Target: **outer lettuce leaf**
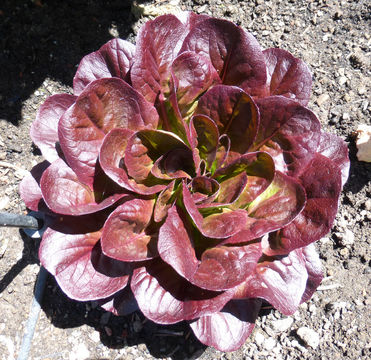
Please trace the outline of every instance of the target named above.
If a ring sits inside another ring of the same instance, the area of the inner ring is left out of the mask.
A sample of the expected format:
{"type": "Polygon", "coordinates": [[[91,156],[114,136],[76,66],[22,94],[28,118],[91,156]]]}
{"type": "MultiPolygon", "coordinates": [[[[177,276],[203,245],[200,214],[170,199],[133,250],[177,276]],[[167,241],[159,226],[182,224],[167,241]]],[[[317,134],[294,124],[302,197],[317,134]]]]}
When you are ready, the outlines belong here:
{"type": "Polygon", "coordinates": [[[282,49],[275,48],[271,48],[263,51],[267,68],[267,89],[268,95],[281,95],[295,100],[304,106],[308,104],[311,92],[312,76],[308,66],[301,60],[296,58],[286,51],[282,49]]]}
{"type": "MultiPolygon", "coordinates": [[[[71,168],[70,169],[62,159],[58,159],[51,164],[44,172],[41,178],[40,186],[43,198],[48,207],[55,213],[67,215],[82,215],[92,213],[106,208],[112,205],[127,194],[122,192],[113,194],[105,197],[104,194],[105,188],[91,190],[87,185],[81,182],[71,168]]],[[[111,185],[109,181],[106,185],[111,185]]],[[[100,181],[104,180],[100,177],[100,181]]]]}
{"type": "Polygon", "coordinates": [[[337,212],[338,201],[341,189],[341,173],[339,167],[329,159],[320,154],[316,154],[311,162],[305,169],[299,178],[305,190],[307,198],[306,204],[302,212],[287,226],[269,236],[269,247],[263,251],[268,254],[286,254],[290,251],[307,245],[319,239],[329,232],[331,228],[337,212]]]}
{"type": "Polygon", "coordinates": [[[123,128],[135,131],[145,128],[156,128],[158,121],[157,111],[137,92],[125,82],[117,78],[95,80],[90,83],[78,97],[74,105],[69,108],[60,119],[58,133],[60,144],[68,164],[75,172],[81,181],[90,186],[92,185],[95,170],[95,166],[104,135],[114,128],[123,128]]]}
{"type": "Polygon", "coordinates": [[[328,158],[333,162],[340,168],[341,172],[342,182],[342,187],[346,182],[349,175],[350,164],[348,147],[347,146],[343,139],[333,134],[321,132],[321,138],[317,152],[324,156],[328,158]]]}
{"type": "Polygon", "coordinates": [[[229,352],[239,349],[245,342],[254,328],[256,319],[258,315],[261,305],[261,299],[248,299],[244,300],[232,300],[219,312],[209,315],[202,316],[196,321],[189,323],[196,337],[204,344],[215,348],[220,351],[229,352]]]}
{"type": "Polygon", "coordinates": [[[153,104],[160,93],[169,93],[169,82],[171,74],[170,70],[172,62],[176,57],[180,49],[183,40],[187,33],[187,28],[178,18],[173,15],[163,15],[151,21],[148,21],[140,30],[137,38],[135,60],[131,70],[131,80],[134,88],[144,96],[147,100],[153,104]]]}
{"type": "Polygon", "coordinates": [[[235,298],[260,298],[264,299],[268,302],[275,308],[286,315],[291,315],[296,311],[301,302],[303,295],[306,290],[308,276],[304,259],[300,250],[291,251],[287,256],[273,258],[263,257],[255,269],[255,273],[248,277],[244,283],[240,285],[236,293],[235,298]]]}
{"type": "MultiPolygon", "coordinates": [[[[47,229],[43,236],[39,251],[39,256],[40,260],[47,270],[53,275],[64,292],[72,299],[83,301],[94,300],[108,297],[122,289],[127,285],[128,280],[131,269],[124,263],[113,260],[107,259],[102,267],[98,270],[94,267],[91,259],[93,250],[100,238],[100,232],[77,235],[68,235],[47,229]],[[102,271],[106,272],[109,275],[104,275],[102,271]]],[[[98,253],[94,255],[97,261],[103,256],[97,247],[96,250],[98,253]]]]}
{"type": "MultiPolygon", "coordinates": [[[[194,102],[200,95],[214,85],[220,83],[220,79],[216,71],[208,58],[205,58],[198,54],[193,52],[182,52],[173,62],[171,68],[175,83],[178,105],[180,109],[188,109],[188,106],[194,102]]],[[[184,111],[181,112],[184,116],[184,111]]]]}
{"type": "Polygon", "coordinates": [[[46,160],[45,162],[40,163],[33,167],[31,171],[23,178],[19,186],[19,190],[21,197],[25,203],[26,207],[34,211],[39,211],[41,204],[43,201],[41,190],[39,185],[42,174],[47,169],[50,164],[46,160]]]}
{"type": "Polygon", "coordinates": [[[73,81],[74,94],[79,96],[86,86],[91,82],[98,79],[112,77],[117,77],[126,80],[128,72],[133,62],[133,58],[135,51],[135,46],[129,42],[121,39],[113,39],[109,41],[98,50],[85,56],[81,61],[78,68],[73,81]]]}
{"type": "Polygon", "coordinates": [[[275,160],[276,169],[290,176],[297,176],[307,165],[317,151],[321,136],[321,127],[319,121],[311,111],[295,102],[282,96],[274,96],[256,100],[260,113],[260,125],[257,137],[250,151],[254,149],[268,152],[275,160]]]}
{"type": "Polygon", "coordinates": [[[223,84],[238,86],[250,94],[255,95],[263,91],[266,81],[266,71],[264,57],[259,45],[255,38],[244,30],[228,21],[224,20],[210,18],[202,22],[197,26],[193,27],[184,41],[182,48],[180,52],[188,51],[192,51],[202,55],[210,59],[220,78],[223,84]]]}
{"type": "Polygon", "coordinates": [[[192,320],[201,316],[211,314],[222,309],[227,302],[233,297],[234,291],[218,292],[205,290],[192,285],[186,280],[178,275],[169,265],[159,259],[150,261],[144,266],[134,270],[131,281],[131,288],[135,297],[142,312],[147,318],[161,324],[172,324],[184,320],[192,320]]]}
{"type": "Polygon", "coordinates": [[[56,148],[56,144],[59,140],[58,135],[58,124],[61,117],[68,108],[76,101],[77,97],[69,94],[57,94],[49,97],[41,106],[36,116],[35,121],[31,124],[30,134],[32,141],[38,146],[46,160],[50,162],[50,163],[59,158],[59,156],[56,148]]]}
{"type": "Polygon", "coordinates": [[[308,301],[312,296],[315,291],[320,284],[323,278],[323,274],[321,261],[313,243],[307,246],[300,249],[302,253],[308,275],[308,278],[305,291],[301,299],[301,303],[308,301]]]}

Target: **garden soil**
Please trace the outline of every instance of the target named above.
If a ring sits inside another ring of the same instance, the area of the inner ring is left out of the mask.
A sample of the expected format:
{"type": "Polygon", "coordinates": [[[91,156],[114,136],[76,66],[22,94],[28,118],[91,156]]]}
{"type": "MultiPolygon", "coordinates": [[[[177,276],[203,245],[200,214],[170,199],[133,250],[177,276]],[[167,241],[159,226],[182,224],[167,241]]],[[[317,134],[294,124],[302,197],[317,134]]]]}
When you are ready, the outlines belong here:
{"type": "MultiPolygon", "coordinates": [[[[371,315],[370,276],[371,164],[356,159],[355,132],[359,124],[370,124],[370,26],[371,4],[368,0],[351,1],[311,0],[288,1],[270,0],[240,1],[234,0],[156,1],[134,4],[130,1],[66,0],[1,0],[0,5],[0,211],[24,214],[26,209],[18,193],[18,186],[26,170],[42,160],[40,153],[31,143],[29,129],[39,107],[49,95],[71,91],[72,79],[80,59],[85,55],[96,50],[114,36],[133,41],[140,25],[151,17],[180,8],[227,19],[249,30],[264,48],[277,47],[287,50],[307,63],[313,73],[313,92],[309,106],[317,115],[326,131],[339,135],[349,143],[351,166],[349,179],[344,189],[338,214],[331,232],[317,243],[324,270],[324,280],[310,301],[302,305],[296,313],[288,317],[268,308],[260,314],[255,330],[240,350],[230,353],[222,353],[202,345],[196,340],[186,325],[160,326],[144,319],[139,312],[123,318],[112,316],[93,303],[81,303],[69,300],[49,275],[40,313],[28,359],[62,359],[73,360],[96,359],[278,359],[370,359],[370,313],[371,315]]],[[[13,228],[0,228],[0,360],[17,359],[33,297],[35,282],[39,269],[37,253],[38,241],[13,228]]]]}

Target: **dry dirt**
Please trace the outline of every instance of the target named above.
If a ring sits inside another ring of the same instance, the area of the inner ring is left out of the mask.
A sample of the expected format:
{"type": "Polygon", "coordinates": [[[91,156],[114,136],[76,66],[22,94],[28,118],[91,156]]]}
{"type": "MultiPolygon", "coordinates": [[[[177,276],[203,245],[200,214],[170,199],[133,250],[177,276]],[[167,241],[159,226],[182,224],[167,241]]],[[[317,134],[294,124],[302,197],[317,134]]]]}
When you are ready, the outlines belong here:
{"type": "MultiPolygon", "coordinates": [[[[202,346],[183,324],[165,327],[144,320],[141,314],[114,318],[91,303],[78,303],[67,299],[50,276],[48,280],[29,358],[34,359],[148,359],[158,358],[181,359],[370,359],[370,276],[371,164],[357,161],[354,132],[360,123],[370,124],[370,27],[371,5],[367,0],[352,1],[310,0],[291,1],[267,0],[244,1],[230,0],[177,1],[181,8],[228,19],[242,26],[254,34],[263,47],[278,47],[288,50],[308,64],[313,74],[313,92],[309,106],[317,115],[325,129],[344,138],[349,144],[351,164],[350,176],[344,190],[338,215],[331,233],[317,244],[324,267],[325,279],[311,300],[290,317],[284,317],[274,310],[262,313],[251,337],[239,351],[227,354],[202,346]],[[301,327],[312,329],[309,340],[303,337],[301,327]]],[[[22,169],[28,170],[41,159],[40,152],[32,145],[28,133],[38,108],[48,95],[71,91],[71,82],[79,60],[86,54],[95,50],[115,35],[134,41],[138,25],[147,18],[137,21],[131,11],[131,1],[65,0],[1,0],[0,8],[0,211],[22,213],[26,210],[18,194],[18,185],[23,175],[22,169]]],[[[37,251],[38,241],[32,240],[16,229],[0,228],[0,359],[16,359],[18,354],[33,296],[35,280],[39,270],[37,251]]],[[[155,6],[144,11],[145,15],[161,13],[168,1],[151,1],[155,6]]]]}

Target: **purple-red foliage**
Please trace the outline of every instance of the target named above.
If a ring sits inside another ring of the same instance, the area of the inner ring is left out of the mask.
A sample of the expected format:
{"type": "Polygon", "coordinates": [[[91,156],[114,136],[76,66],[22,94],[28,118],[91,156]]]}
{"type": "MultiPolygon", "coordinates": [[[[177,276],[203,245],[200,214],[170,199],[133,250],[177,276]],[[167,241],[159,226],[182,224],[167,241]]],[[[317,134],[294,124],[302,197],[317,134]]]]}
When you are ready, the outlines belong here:
{"type": "Polygon", "coordinates": [[[330,230],[337,210],[339,195],[348,173],[349,163],[346,144],[340,138],[322,132],[318,118],[306,107],[311,91],[311,74],[306,64],[282,49],[262,49],[252,35],[228,21],[187,13],[181,19],[168,14],[147,22],[139,32],[136,46],[124,40],[114,39],[82,59],[74,79],[74,95],[60,94],[49,97],[41,107],[31,129],[31,136],[47,161],[36,166],[21,184],[21,194],[28,208],[44,212],[49,226],[43,237],[39,254],[41,262],[69,297],[82,301],[97,300],[116,315],[135,311],[135,303],[146,317],[162,325],[187,320],[199,341],[223,351],[231,351],[240,347],[251,333],[263,299],[286,315],[294,313],[300,304],[309,299],[322,279],[321,265],[313,244],[330,230]]]}

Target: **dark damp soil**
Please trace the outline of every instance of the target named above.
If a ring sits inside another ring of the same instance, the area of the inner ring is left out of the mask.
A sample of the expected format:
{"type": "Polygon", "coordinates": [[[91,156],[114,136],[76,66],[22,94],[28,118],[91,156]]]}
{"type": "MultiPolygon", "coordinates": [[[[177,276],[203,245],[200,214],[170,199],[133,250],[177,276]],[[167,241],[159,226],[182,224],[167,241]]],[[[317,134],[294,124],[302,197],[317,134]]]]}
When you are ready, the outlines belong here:
{"type": "MultiPolygon", "coordinates": [[[[70,91],[74,73],[81,58],[116,36],[134,41],[139,25],[149,17],[165,13],[177,6],[183,9],[225,18],[243,26],[257,38],[263,48],[278,47],[288,50],[308,64],[313,74],[313,92],[309,106],[318,116],[324,129],[343,137],[349,144],[351,164],[350,176],[343,193],[338,214],[332,231],[317,244],[324,267],[325,279],[311,300],[289,318],[269,309],[262,313],[250,338],[239,351],[227,354],[202,346],[184,324],[165,327],[148,322],[139,314],[116,318],[90,303],[77,303],[65,297],[53,279],[49,276],[29,359],[144,359],[149,358],[190,359],[368,359],[370,355],[370,276],[371,164],[357,161],[354,132],[359,124],[370,124],[370,45],[371,41],[370,24],[371,5],[368,0],[351,1],[301,0],[297,1],[259,0],[252,1],[218,0],[143,1],[132,10],[132,1],[64,0],[3,0],[0,4],[0,211],[21,213],[26,210],[18,194],[18,185],[25,171],[41,160],[40,152],[30,142],[29,129],[39,106],[48,95],[70,91]],[[310,328],[309,340],[299,336],[297,330],[302,327],[310,328]]],[[[31,305],[35,281],[39,268],[37,256],[38,241],[30,239],[17,229],[0,227],[0,359],[13,359],[17,357],[31,305]]]]}

